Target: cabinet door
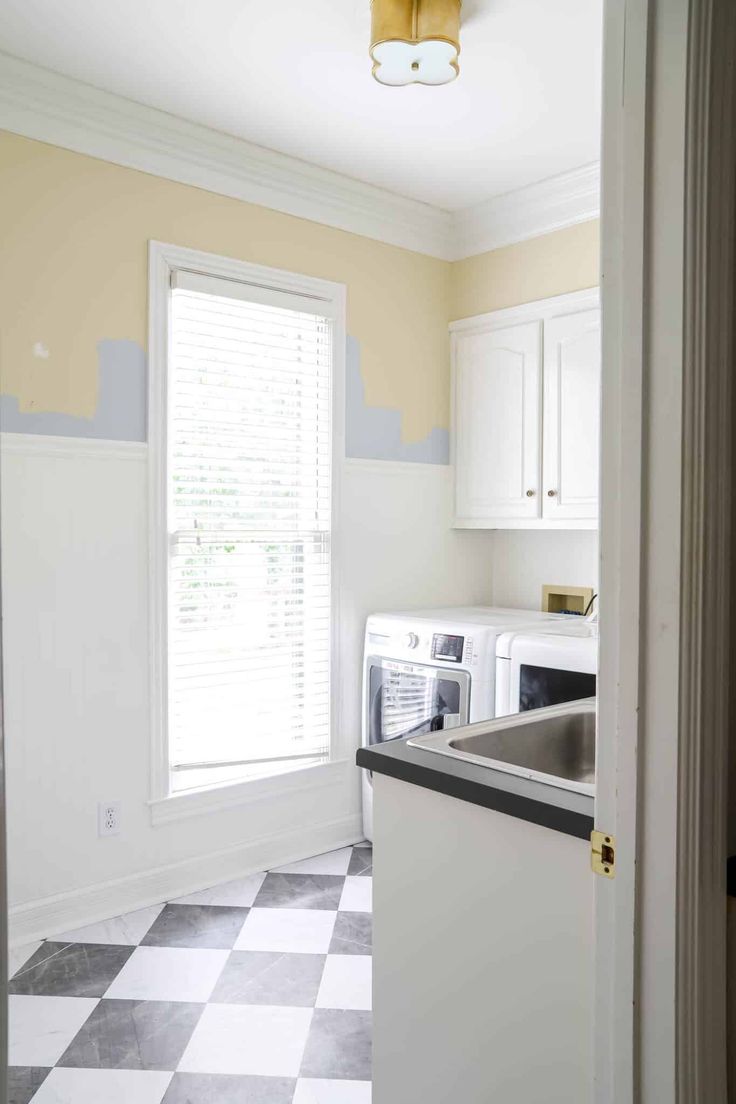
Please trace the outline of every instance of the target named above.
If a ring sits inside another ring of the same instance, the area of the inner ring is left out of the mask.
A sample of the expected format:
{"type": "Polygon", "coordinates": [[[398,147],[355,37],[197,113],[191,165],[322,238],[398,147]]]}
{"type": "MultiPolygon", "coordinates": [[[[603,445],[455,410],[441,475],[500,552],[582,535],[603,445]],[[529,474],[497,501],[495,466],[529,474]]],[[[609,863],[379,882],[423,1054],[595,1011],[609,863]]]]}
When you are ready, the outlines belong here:
{"type": "Polygon", "coordinates": [[[545,519],[595,519],[598,514],[599,472],[600,378],[601,362],[600,335],[600,313],[597,308],[550,319],[544,323],[544,426],[542,512],[545,519]]]}
{"type": "Polygon", "coordinates": [[[537,519],[540,515],[540,323],[534,322],[486,332],[457,333],[454,337],[454,426],[456,481],[456,524],[482,527],[509,519],[537,519]]]}

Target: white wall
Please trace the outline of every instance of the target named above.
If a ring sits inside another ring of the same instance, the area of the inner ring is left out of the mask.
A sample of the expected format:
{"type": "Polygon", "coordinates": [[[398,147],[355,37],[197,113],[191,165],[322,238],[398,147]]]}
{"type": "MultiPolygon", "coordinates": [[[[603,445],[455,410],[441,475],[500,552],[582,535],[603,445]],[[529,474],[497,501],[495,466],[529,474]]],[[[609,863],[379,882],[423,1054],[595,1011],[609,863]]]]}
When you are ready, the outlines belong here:
{"type": "MultiPolygon", "coordinates": [[[[149,753],[146,446],[21,436],[5,440],[2,461],[2,520],[9,880],[12,939],[18,941],[69,927],[268,865],[359,838],[359,774],[352,761],[336,766],[316,791],[290,788],[268,801],[152,826],[149,807],[149,753]],[[121,802],[122,834],[108,839],[97,838],[97,803],[110,798],[121,802]]],[[[442,603],[489,603],[491,534],[450,530],[451,473],[445,466],[349,461],[345,462],[341,562],[344,723],[354,747],[358,744],[360,669],[363,621],[370,610],[442,603]]]]}
{"type": "Polygon", "coordinates": [[[500,530],[493,533],[490,553],[492,561],[492,600],[494,605],[540,609],[543,584],[554,584],[598,587],[598,533],[594,531],[542,531],[500,530]]]}

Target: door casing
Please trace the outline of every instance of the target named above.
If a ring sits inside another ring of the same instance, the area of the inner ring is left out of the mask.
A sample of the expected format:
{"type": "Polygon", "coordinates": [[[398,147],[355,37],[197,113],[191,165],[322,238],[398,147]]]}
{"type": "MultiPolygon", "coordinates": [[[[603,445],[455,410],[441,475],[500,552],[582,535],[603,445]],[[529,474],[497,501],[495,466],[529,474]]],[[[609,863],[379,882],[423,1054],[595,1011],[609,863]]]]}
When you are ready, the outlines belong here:
{"type": "Polygon", "coordinates": [[[729,59],[736,51],[736,22],[732,0],[607,0],[605,10],[602,206],[603,414],[601,541],[601,662],[596,827],[616,837],[616,878],[596,881],[596,1104],[660,1101],[724,1103],[726,1099],[725,1042],[725,856],[729,702],[723,664],[730,658],[731,468],[733,342],[735,97],[729,59]]]}

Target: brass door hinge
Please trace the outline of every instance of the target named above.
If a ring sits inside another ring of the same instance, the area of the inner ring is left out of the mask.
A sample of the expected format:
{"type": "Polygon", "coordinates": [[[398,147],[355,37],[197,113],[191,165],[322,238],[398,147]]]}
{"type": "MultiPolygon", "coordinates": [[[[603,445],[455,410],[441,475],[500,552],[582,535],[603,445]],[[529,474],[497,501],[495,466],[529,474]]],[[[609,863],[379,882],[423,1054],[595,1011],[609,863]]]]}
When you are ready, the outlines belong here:
{"type": "Polygon", "coordinates": [[[615,837],[600,831],[594,830],[591,833],[591,865],[593,872],[612,879],[615,875],[615,837]]]}

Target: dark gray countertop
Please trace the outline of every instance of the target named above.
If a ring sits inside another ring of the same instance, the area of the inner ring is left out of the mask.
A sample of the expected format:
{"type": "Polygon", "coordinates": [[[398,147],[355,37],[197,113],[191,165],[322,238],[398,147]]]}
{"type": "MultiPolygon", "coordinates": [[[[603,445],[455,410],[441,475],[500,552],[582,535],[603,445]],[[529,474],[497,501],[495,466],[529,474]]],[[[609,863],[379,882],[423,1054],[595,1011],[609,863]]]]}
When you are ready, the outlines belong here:
{"type": "Polygon", "coordinates": [[[594,798],[525,778],[410,746],[405,738],[358,749],[356,760],[358,766],[428,789],[583,839],[588,839],[594,825],[594,798]]]}

